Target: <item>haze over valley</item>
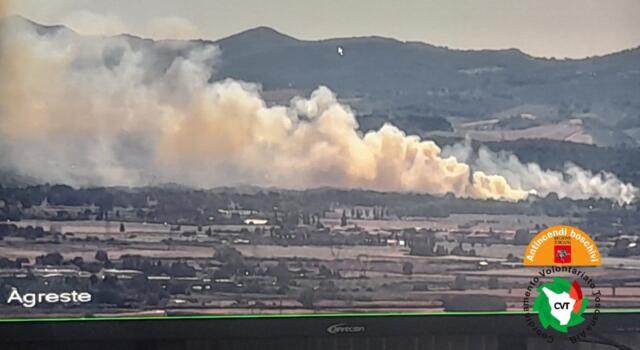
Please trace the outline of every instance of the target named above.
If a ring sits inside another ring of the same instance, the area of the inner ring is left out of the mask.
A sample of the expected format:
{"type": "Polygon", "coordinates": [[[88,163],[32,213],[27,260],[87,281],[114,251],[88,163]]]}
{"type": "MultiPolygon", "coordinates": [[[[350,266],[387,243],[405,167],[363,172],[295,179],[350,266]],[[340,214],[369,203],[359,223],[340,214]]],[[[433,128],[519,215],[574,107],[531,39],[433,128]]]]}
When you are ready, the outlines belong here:
{"type": "Polygon", "coordinates": [[[2,161],[4,178],[28,183],[32,181],[86,186],[141,185],[175,183],[202,188],[247,184],[270,187],[299,188],[333,187],[452,194],[464,197],[516,200],[553,193],[574,199],[607,198],[619,203],[631,203],[637,194],[638,171],[632,166],[619,174],[605,163],[610,159],[585,163],[553,154],[539,161],[520,161],[531,157],[529,149],[511,150],[508,143],[529,140],[540,147],[571,148],[573,144],[593,145],[629,161],[636,153],[635,124],[640,108],[632,97],[638,86],[638,49],[590,59],[561,61],[533,58],[515,50],[493,51],[460,51],[375,37],[301,41],[262,26],[218,41],[154,41],[127,35],[108,37],[81,36],[62,26],[46,27],[16,16],[3,19],[5,76],[13,85],[3,84],[2,99],[6,101],[2,119],[3,147],[2,161]],[[480,147],[471,147],[474,141],[488,143],[480,147]],[[337,47],[344,48],[344,55],[337,55],[337,47]]]}
{"type": "Polygon", "coordinates": [[[535,270],[522,264],[523,250],[536,233],[550,226],[564,224],[579,227],[596,240],[604,264],[589,270],[601,289],[602,309],[640,308],[640,190],[640,48],[600,56],[565,60],[533,57],[516,49],[468,51],[375,36],[302,40],[257,24],[220,40],[152,40],[127,33],[86,35],[62,25],[42,25],[22,16],[0,17],[0,300],[14,291],[64,293],[71,289],[92,294],[91,303],[49,304],[27,309],[11,301],[0,308],[0,317],[158,315],[417,311],[522,310],[522,295],[535,270]]]}

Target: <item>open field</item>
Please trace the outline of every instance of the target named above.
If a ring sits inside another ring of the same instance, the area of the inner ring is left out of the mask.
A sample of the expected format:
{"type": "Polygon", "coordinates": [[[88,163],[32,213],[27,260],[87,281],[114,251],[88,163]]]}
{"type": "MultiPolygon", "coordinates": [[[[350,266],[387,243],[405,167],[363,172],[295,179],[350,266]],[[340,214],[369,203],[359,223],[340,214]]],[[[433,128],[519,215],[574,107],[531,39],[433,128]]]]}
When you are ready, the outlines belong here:
{"type": "MultiPolygon", "coordinates": [[[[520,263],[506,260],[507,255],[521,258],[525,246],[506,243],[513,238],[515,230],[531,226],[567,222],[565,218],[513,215],[452,215],[446,218],[371,220],[354,220],[349,224],[361,231],[346,231],[330,217],[324,221],[329,228],[324,237],[360,237],[363,232],[372,232],[373,237],[394,237],[394,232],[419,232],[417,237],[431,238],[450,253],[458,249],[467,253],[425,256],[415,255],[403,239],[381,243],[357,243],[333,245],[306,243],[274,235],[269,226],[211,224],[203,226],[125,222],[125,232],[120,232],[120,222],[24,220],[16,223],[18,227],[39,226],[59,234],[30,240],[10,237],[0,241],[0,257],[11,259],[28,259],[33,266],[27,269],[0,269],[3,279],[11,279],[27,270],[43,283],[59,276],[89,276],[93,274],[116,277],[123,288],[133,288],[129,281],[140,273],[148,277],[147,288],[161,288],[156,292],[164,306],[160,309],[141,300],[129,305],[102,307],[93,311],[99,314],[192,314],[374,311],[442,311],[469,298],[490,297],[495,307],[517,310],[525,287],[538,270],[534,268],[523,268],[520,263]],[[102,266],[103,262],[97,260],[99,250],[108,253],[109,267],[86,273],[84,265],[40,266],[34,263],[46,255],[60,253],[66,261],[77,259],[93,266],[102,266]],[[143,265],[130,265],[132,261],[164,265],[185,264],[187,270],[178,274],[144,271],[143,265]],[[469,232],[492,232],[505,243],[460,243],[469,232]],[[232,252],[241,260],[233,260],[245,273],[228,277],[219,273],[232,262],[220,256],[232,252]],[[304,300],[305,293],[311,293],[312,299],[304,300]]],[[[588,269],[591,276],[601,283],[603,305],[610,307],[640,306],[640,281],[631,281],[629,271],[640,271],[640,257],[605,257],[603,267],[588,269]],[[613,297],[612,282],[618,284],[613,297]]],[[[4,308],[3,314],[20,314],[20,308],[4,308]]],[[[42,310],[46,314],[60,312],[60,309],[42,310]]],[[[75,313],[78,309],[70,308],[64,312],[75,313]]],[[[138,294],[131,289],[131,297],[138,294]]],[[[26,283],[18,278],[15,283],[26,283]]]]}

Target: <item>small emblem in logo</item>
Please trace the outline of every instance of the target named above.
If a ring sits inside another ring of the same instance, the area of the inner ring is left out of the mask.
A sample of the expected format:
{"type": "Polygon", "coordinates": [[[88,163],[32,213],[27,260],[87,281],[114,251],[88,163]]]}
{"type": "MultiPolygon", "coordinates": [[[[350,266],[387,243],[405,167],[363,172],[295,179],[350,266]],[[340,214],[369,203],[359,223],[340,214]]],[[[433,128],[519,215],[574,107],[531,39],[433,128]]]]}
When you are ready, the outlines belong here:
{"type": "Polygon", "coordinates": [[[571,263],[571,245],[555,245],[554,248],[555,253],[554,256],[554,263],[563,264],[571,263]]]}

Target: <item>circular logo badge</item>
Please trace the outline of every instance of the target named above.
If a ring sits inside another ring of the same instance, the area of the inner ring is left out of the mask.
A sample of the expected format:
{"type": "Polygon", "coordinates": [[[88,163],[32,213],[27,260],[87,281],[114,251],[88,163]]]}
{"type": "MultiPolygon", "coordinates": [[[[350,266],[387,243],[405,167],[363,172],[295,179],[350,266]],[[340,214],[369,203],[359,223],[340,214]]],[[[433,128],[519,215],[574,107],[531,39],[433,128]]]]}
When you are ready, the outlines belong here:
{"type": "Polygon", "coordinates": [[[555,277],[552,282],[543,283],[537,288],[538,296],[534,301],[533,310],[537,312],[540,323],[545,329],[551,327],[560,332],[567,333],[569,328],[579,325],[585,321],[582,315],[588,304],[588,299],[582,294],[582,290],[579,283],[575,280],[571,283],[564,279],[559,277],[555,277]]]}

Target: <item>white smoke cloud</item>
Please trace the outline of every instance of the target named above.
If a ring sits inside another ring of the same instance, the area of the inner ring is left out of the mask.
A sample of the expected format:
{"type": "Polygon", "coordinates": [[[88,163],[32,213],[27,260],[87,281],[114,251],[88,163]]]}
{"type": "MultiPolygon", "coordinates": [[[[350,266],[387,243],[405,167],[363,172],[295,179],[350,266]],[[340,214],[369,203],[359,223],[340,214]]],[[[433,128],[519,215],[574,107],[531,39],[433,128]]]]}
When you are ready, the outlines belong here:
{"type": "Polygon", "coordinates": [[[639,189],[629,183],[625,183],[617,178],[614,174],[604,171],[596,173],[584,169],[572,163],[565,163],[563,171],[546,170],[536,163],[522,163],[515,154],[504,152],[493,152],[485,147],[480,147],[475,155],[469,141],[464,142],[444,148],[443,154],[453,156],[461,161],[470,163],[473,169],[491,173],[497,173],[504,177],[515,188],[531,189],[533,193],[544,196],[550,193],[555,193],[561,198],[567,197],[574,199],[601,198],[614,200],[621,204],[631,203],[639,194],[639,189]]]}
{"type": "MultiPolygon", "coordinates": [[[[517,200],[526,198],[531,192],[560,191],[564,189],[537,182],[535,178],[521,178],[515,167],[503,167],[504,161],[484,155],[474,170],[459,156],[444,155],[434,142],[407,135],[395,126],[387,124],[378,130],[362,134],[353,112],[326,87],[319,87],[309,98],[297,97],[287,106],[268,106],[261,97],[259,85],[229,80],[210,82],[220,53],[215,46],[192,43],[135,41],[122,37],[79,37],[68,31],[44,34],[34,31],[32,25],[14,25],[2,32],[0,91],[0,166],[43,181],[81,186],[100,185],[143,185],[164,182],[173,182],[200,187],[242,184],[296,188],[327,186],[425,192],[438,194],[451,193],[466,197],[517,200]]],[[[612,179],[604,175],[600,184],[584,187],[577,185],[566,195],[578,198],[603,194],[591,189],[600,186],[611,186],[612,179]]],[[[622,193],[606,192],[607,198],[618,198],[622,193]]]]}
{"type": "Polygon", "coordinates": [[[162,179],[153,171],[153,142],[161,136],[163,120],[172,109],[180,109],[191,103],[192,92],[205,87],[218,52],[215,46],[198,47],[177,43],[159,43],[153,47],[141,46],[136,48],[125,38],[81,38],[69,31],[64,30],[41,35],[37,33],[32,25],[19,19],[10,19],[2,29],[0,60],[2,71],[0,78],[0,126],[3,166],[40,179],[44,181],[66,183],[82,186],[103,184],[139,185],[155,178],[162,179]],[[187,53],[177,57],[165,57],[182,51],[187,53]]]}

